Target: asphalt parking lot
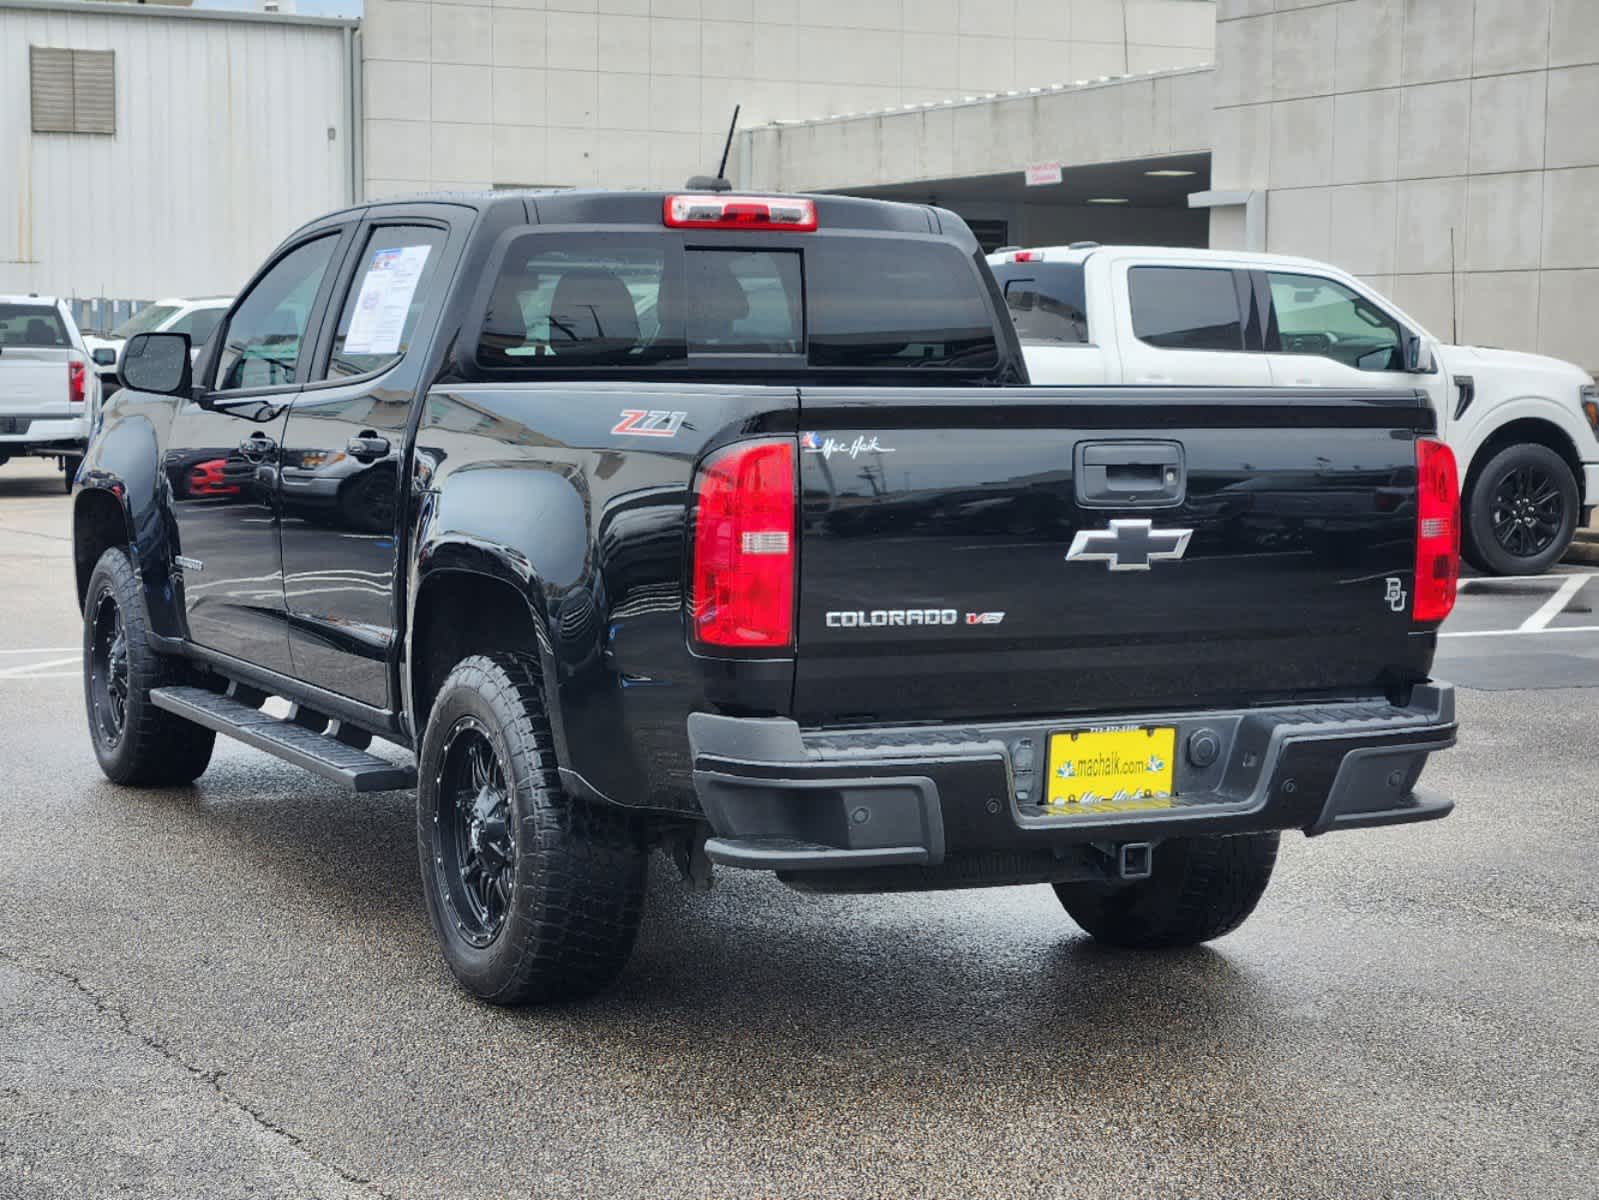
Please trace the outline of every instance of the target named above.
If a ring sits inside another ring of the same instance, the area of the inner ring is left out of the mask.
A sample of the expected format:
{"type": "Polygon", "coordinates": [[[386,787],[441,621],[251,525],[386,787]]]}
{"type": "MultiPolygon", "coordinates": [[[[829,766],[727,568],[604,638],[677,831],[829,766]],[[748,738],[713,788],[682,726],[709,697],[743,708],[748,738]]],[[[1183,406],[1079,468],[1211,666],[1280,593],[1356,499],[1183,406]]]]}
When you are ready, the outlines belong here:
{"type": "Polygon", "coordinates": [[[1599,582],[1589,576],[1470,583],[1443,642],[1438,674],[1462,682],[1463,745],[1429,768],[1428,782],[1458,799],[1455,815],[1433,826],[1285,841],[1277,877],[1254,919],[1210,948],[1167,955],[1114,954],[1091,947],[1044,888],[886,898],[811,897],[762,878],[727,876],[709,896],[687,896],[669,871],[658,871],[640,947],[619,988],[588,1007],[506,1013],[471,1002],[448,981],[423,913],[406,795],[352,796],[225,740],[197,788],[133,794],[102,781],[83,728],[65,496],[52,469],[13,462],[0,469],[0,730],[0,1197],[950,1196],[1588,1198],[1599,1195],[1599,918],[1592,752],[1599,706],[1599,582]]]}

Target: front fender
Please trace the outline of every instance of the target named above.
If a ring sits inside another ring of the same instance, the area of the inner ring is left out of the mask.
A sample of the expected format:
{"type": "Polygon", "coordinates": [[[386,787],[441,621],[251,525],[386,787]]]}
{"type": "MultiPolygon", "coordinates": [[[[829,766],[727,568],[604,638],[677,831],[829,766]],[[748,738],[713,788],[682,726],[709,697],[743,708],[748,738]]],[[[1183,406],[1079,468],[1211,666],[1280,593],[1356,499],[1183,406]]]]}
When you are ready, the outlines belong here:
{"type": "Polygon", "coordinates": [[[105,492],[115,499],[123,515],[127,547],[135,570],[143,585],[151,630],[163,638],[181,638],[184,634],[183,611],[172,579],[173,527],[160,467],[160,432],[146,404],[121,403],[108,407],[102,426],[89,445],[79,474],[74,503],[74,548],[78,562],[80,595],[94,564],[84,563],[77,549],[86,533],[79,521],[92,495],[105,492]]]}
{"type": "Polygon", "coordinates": [[[1599,443],[1577,406],[1578,396],[1574,387],[1569,402],[1564,403],[1548,394],[1524,393],[1494,397],[1491,378],[1478,378],[1478,392],[1474,404],[1478,410],[1471,430],[1454,444],[1462,485],[1479,460],[1482,450],[1498,432],[1514,421],[1536,420],[1556,428],[1569,442],[1578,461],[1588,463],[1599,461],[1599,443]]]}

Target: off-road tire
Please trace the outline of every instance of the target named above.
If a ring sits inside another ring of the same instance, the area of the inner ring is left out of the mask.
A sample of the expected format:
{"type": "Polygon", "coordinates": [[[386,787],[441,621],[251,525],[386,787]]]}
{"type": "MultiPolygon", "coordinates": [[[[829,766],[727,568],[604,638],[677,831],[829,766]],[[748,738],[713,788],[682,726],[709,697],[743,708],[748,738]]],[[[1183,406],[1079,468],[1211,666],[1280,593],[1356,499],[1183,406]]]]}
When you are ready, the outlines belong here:
{"type": "Polygon", "coordinates": [[[1579,520],[1580,497],[1577,481],[1567,461],[1549,447],[1534,443],[1518,443],[1500,449],[1479,469],[1475,471],[1463,504],[1464,527],[1462,541],[1462,556],[1475,568],[1493,575],[1535,575],[1545,572],[1562,558],[1569,547],[1579,520]],[[1517,554],[1499,542],[1494,533],[1493,511],[1496,491],[1511,472],[1526,467],[1545,473],[1559,493],[1560,513],[1559,527],[1548,546],[1534,554],[1517,554]]]}
{"type": "Polygon", "coordinates": [[[562,789],[536,660],[522,654],[473,655],[456,665],[440,687],[423,738],[418,768],[417,832],[421,872],[428,911],[449,968],[464,990],[499,1006],[586,999],[611,984],[626,966],[639,928],[646,885],[647,852],[637,822],[621,809],[567,796],[562,789]],[[512,888],[498,931],[486,945],[472,943],[453,894],[438,831],[454,810],[444,778],[446,755],[459,730],[468,724],[485,734],[497,757],[507,789],[508,826],[515,852],[511,866],[512,888]]]}
{"type": "Polygon", "coordinates": [[[183,661],[154,651],[148,635],[148,620],[142,588],[125,549],[116,546],[103,552],[90,577],[84,604],[83,665],[86,706],[92,744],[101,769],[110,781],[129,786],[176,786],[192,783],[209,765],[216,733],[154,706],[149,693],[156,688],[187,681],[183,661]],[[111,602],[120,611],[126,654],[126,701],[119,737],[110,735],[96,706],[95,649],[97,618],[111,602]]]}
{"type": "Polygon", "coordinates": [[[1154,848],[1151,877],[1118,887],[1099,884],[1059,884],[1054,887],[1061,903],[1073,920],[1100,943],[1127,948],[1161,948],[1193,946],[1222,936],[1238,928],[1253,911],[1269,883],[1277,853],[1279,834],[1269,833],[1165,840],[1154,848]]]}

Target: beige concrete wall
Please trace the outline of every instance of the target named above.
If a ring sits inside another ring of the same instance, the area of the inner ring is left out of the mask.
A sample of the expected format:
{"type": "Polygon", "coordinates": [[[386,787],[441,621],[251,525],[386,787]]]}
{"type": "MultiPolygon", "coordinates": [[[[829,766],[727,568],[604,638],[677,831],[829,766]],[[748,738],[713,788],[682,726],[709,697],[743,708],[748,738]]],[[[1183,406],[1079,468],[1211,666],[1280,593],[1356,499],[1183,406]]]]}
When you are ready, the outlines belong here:
{"type": "MultiPolygon", "coordinates": [[[[1459,336],[1462,341],[1538,351],[1599,367],[1599,320],[1591,300],[1599,289],[1599,0],[1221,0],[1218,11],[1213,188],[1267,191],[1267,249],[1326,259],[1369,279],[1441,338],[1451,330],[1451,229],[1457,278],[1459,336]]],[[[1212,245],[1235,245],[1243,227],[1234,213],[1218,213],[1212,224],[1212,245]]]]}
{"type": "Polygon", "coordinates": [[[749,156],[738,177],[745,186],[797,191],[854,188],[1020,171],[1029,162],[1057,161],[1076,166],[1208,150],[1211,144],[1212,70],[1200,69],[1072,86],[1029,94],[823,122],[770,126],[750,131],[742,148],[749,156]]]}
{"type": "Polygon", "coordinates": [[[743,126],[869,111],[1114,74],[1193,65],[1212,58],[1215,8],[1211,0],[493,0],[366,0],[364,19],[366,174],[369,196],[432,187],[501,184],[671,186],[714,167],[734,102],[744,104],[743,126]]]}

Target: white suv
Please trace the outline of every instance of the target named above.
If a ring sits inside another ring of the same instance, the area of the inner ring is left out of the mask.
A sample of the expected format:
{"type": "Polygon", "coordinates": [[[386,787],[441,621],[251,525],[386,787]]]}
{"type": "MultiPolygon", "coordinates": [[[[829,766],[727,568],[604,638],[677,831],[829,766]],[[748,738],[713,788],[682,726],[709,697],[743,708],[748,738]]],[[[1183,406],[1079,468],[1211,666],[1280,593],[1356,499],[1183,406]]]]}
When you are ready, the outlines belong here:
{"type": "Polygon", "coordinates": [[[171,332],[187,334],[191,340],[191,353],[197,353],[220,322],[232,302],[232,297],[209,297],[192,299],[169,298],[147,305],[105,337],[90,335],[84,339],[95,362],[107,395],[116,391],[116,364],[123,345],[134,335],[147,332],[171,332]]]}
{"type": "Polygon", "coordinates": [[[1572,363],[1527,353],[1444,344],[1366,283],[1332,266],[1306,259],[1256,253],[1083,244],[999,252],[988,257],[1018,330],[1033,383],[1043,385],[1204,385],[1423,389],[1437,412],[1440,432],[1456,454],[1463,486],[1464,556],[1480,569],[1499,575],[1539,574],[1557,562],[1599,498],[1599,399],[1592,376],[1572,363]]]}

